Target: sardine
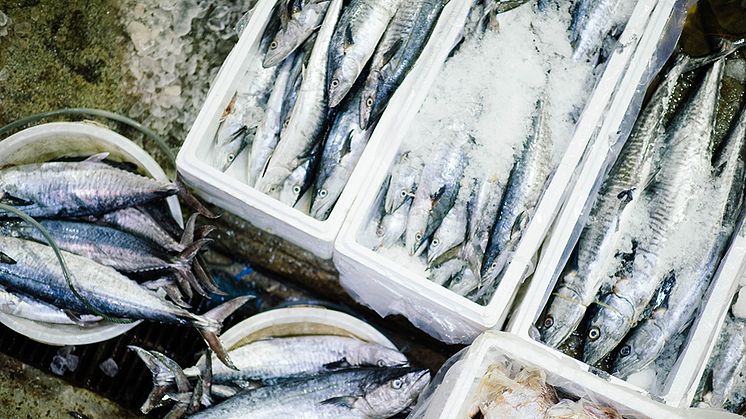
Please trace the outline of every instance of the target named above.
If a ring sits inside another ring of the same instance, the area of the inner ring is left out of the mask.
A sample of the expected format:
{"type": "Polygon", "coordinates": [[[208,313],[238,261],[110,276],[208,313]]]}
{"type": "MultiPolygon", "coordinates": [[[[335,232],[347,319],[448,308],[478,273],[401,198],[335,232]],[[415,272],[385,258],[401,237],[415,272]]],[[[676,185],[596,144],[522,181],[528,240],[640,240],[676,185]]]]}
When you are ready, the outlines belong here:
{"type": "Polygon", "coordinates": [[[401,84],[417,60],[427,43],[447,0],[401,0],[401,4],[389,24],[378,45],[372,58],[370,69],[364,85],[362,97],[359,102],[360,110],[360,127],[368,127],[369,123],[378,119],[387,105],[394,92],[401,84]]]}
{"type": "Polygon", "coordinates": [[[22,293],[62,308],[79,313],[91,313],[91,306],[99,313],[114,318],[142,319],[177,325],[191,325],[197,329],[222,362],[229,366],[233,366],[217,335],[221,329],[223,319],[245,303],[250,297],[235,298],[202,315],[195,315],[165,300],[109,267],[101,265],[86,258],[62,251],[62,255],[72,275],[71,279],[77,291],[85,300],[87,304],[73,292],[64,276],[58,260],[50,247],[30,241],[0,236],[0,283],[8,289],[22,293]]]}
{"type": "Polygon", "coordinates": [[[353,0],[345,9],[334,32],[329,48],[328,74],[326,83],[330,108],[334,108],[338,106],[352,88],[364,68],[373,54],[378,43],[402,0],[353,0]]]}
{"type": "Polygon", "coordinates": [[[393,166],[390,179],[385,197],[385,213],[392,214],[409,198],[413,198],[417,188],[418,183],[420,179],[424,165],[421,158],[411,151],[407,151],[400,154],[393,166]]]}
{"type": "Polygon", "coordinates": [[[536,102],[535,113],[532,118],[531,131],[524,143],[522,150],[511,170],[501,204],[498,217],[492,230],[481,270],[482,286],[477,296],[478,299],[493,292],[506,265],[532,215],[534,208],[537,204],[552,169],[552,142],[548,119],[549,105],[542,99],[536,102]]]}
{"type": "Polygon", "coordinates": [[[314,194],[310,214],[315,218],[321,220],[327,218],[341,194],[361,156],[373,131],[373,127],[366,130],[361,129],[359,123],[359,109],[358,104],[361,96],[359,92],[347,99],[340,108],[331,126],[325,142],[315,183],[314,194]]]}
{"type": "Polygon", "coordinates": [[[652,184],[653,190],[649,205],[649,235],[639,238],[631,273],[623,273],[610,292],[602,298],[598,310],[589,323],[584,348],[584,362],[594,365],[619,344],[630,329],[640,320],[640,316],[650,301],[663,278],[668,273],[659,268],[659,255],[671,234],[684,219],[694,186],[700,179],[710,161],[709,141],[715,119],[720,84],[724,63],[722,58],[712,66],[697,91],[673,121],[668,134],[667,143],[668,149],[652,184]]]}
{"type": "Polygon", "coordinates": [[[256,188],[262,192],[272,197],[279,198],[282,187],[287,179],[297,168],[313,158],[311,154],[314,149],[318,149],[328,116],[328,105],[325,93],[325,81],[327,65],[328,48],[335,25],[338,19],[341,6],[341,0],[334,0],[330,6],[318,35],[310,56],[308,64],[304,72],[304,77],[296,103],[292,110],[288,127],[282,134],[278,145],[269,161],[265,174],[257,183],[256,188]]]}
{"type": "Polygon", "coordinates": [[[263,66],[267,68],[278,65],[291,54],[310,37],[312,33],[318,29],[323,20],[330,2],[329,0],[311,0],[306,2],[298,12],[291,15],[289,20],[283,23],[270,43],[263,61],[263,66]]]}
{"type": "Polygon", "coordinates": [[[44,323],[71,325],[87,326],[101,321],[101,317],[87,314],[81,315],[74,315],[58,308],[54,306],[21,294],[15,294],[0,287],[0,311],[7,314],[17,317],[44,323]]]}
{"type": "Polygon", "coordinates": [[[630,221],[630,214],[639,201],[639,195],[653,172],[655,158],[663,137],[663,119],[676,86],[688,59],[683,53],[678,61],[655,92],[635,124],[629,138],[624,145],[606,180],[601,187],[586,224],[578,240],[575,267],[562,277],[540,326],[543,342],[552,347],[558,347],[579,325],[588,307],[593,301],[604,283],[610,281],[609,271],[616,259],[615,255],[630,221]]]}
{"type": "Polygon", "coordinates": [[[194,415],[193,418],[232,418],[273,419],[287,417],[297,417],[301,411],[306,417],[321,418],[387,418],[395,415],[414,402],[419,394],[429,382],[430,375],[426,370],[407,368],[384,368],[382,369],[358,369],[320,374],[308,380],[291,380],[283,383],[244,392],[208,409],[194,415]]]}

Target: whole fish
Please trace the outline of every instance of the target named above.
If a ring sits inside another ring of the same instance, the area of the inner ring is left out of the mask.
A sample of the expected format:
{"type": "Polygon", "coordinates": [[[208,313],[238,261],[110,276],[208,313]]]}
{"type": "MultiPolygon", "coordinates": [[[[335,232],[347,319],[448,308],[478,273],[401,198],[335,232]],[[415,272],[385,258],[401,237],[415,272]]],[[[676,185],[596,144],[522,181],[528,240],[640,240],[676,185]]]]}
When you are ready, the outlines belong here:
{"type": "Polygon", "coordinates": [[[267,68],[275,66],[279,64],[289,56],[310,37],[313,32],[321,25],[330,2],[329,0],[309,0],[298,10],[294,13],[291,12],[288,20],[281,23],[280,27],[269,45],[263,61],[263,66],[267,68]]]}
{"type": "Polygon", "coordinates": [[[630,329],[640,320],[640,316],[650,301],[667,271],[659,267],[659,255],[666,245],[668,239],[685,217],[694,187],[710,163],[709,141],[714,121],[724,63],[722,58],[710,68],[702,84],[671,123],[668,135],[668,149],[652,185],[654,189],[649,204],[649,223],[650,234],[640,238],[630,273],[624,273],[614,286],[611,292],[602,297],[598,310],[588,324],[583,356],[586,363],[595,364],[614,349],[619,344],[630,329]]]}
{"type": "MultiPolygon", "coordinates": [[[[279,200],[289,206],[295,206],[300,199],[310,187],[312,182],[314,172],[311,164],[313,159],[308,159],[294,170],[286,179],[280,192],[279,200]]],[[[316,155],[318,151],[313,151],[311,155],[316,155]]]]}
{"type": "Polygon", "coordinates": [[[392,214],[409,198],[413,198],[424,166],[422,159],[411,151],[407,151],[400,154],[393,166],[390,179],[385,197],[385,213],[392,214]]]}
{"type": "Polygon", "coordinates": [[[746,107],[741,112],[734,128],[725,142],[724,150],[715,165],[721,172],[710,183],[718,185],[715,194],[708,201],[708,208],[711,212],[711,221],[699,228],[702,243],[689,257],[696,269],[676,272],[676,282],[664,305],[656,309],[648,318],[644,320],[625,338],[614,364],[614,374],[625,377],[644,368],[658,358],[667,342],[673,337],[683,332],[691,322],[702,301],[731,235],[735,228],[743,197],[745,166],[743,158],[744,144],[746,136],[746,107]]]}
{"type": "Polygon", "coordinates": [[[514,377],[509,376],[509,367],[500,363],[496,363],[488,367],[487,371],[481,380],[474,398],[474,405],[470,412],[469,418],[480,412],[485,419],[510,418],[543,418],[546,412],[558,402],[556,392],[546,381],[546,373],[542,370],[534,368],[524,368],[514,377]]]}
{"type": "Polygon", "coordinates": [[[257,183],[256,188],[262,192],[272,197],[278,198],[286,180],[297,168],[313,158],[311,152],[318,149],[328,116],[328,105],[324,85],[327,66],[328,48],[341,6],[341,1],[335,0],[330,6],[318,35],[307,65],[304,71],[303,81],[295,105],[292,110],[288,127],[282,134],[279,142],[269,161],[265,174],[257,183]]]}
{"type": "Polygon", "coordinates": [[[414,402],[419,394],[429,382],[429,374],[426,370],[407,368],[383,368],[381,369],[358,369],[320,374],[308,380],[294,380],[241,393],[215,406],[193,415],[192,418],[236,418],[269,419],[297,417],[302,412],[303,416],[311,418],[387,418],[397,414],[414,402]]]}
{"type": "Polygon", "coordinates": [[[298,51],[296,59],[292,68],[285,94],[285,98],[283,102],[281,118],[282,124],[280,132],[280,139],[286,131],[290,121],[290,117],[294,108],[303,79],[303,69],[310,55],[312,48],[315,43],[316,36],[314,35],[304,44],[303,49],[298,51]]]}
{"type": "Polygon", "coordinates": [[[279,69],[270,94],[267,103],[263,121],[257,129],[251,147],[251,151],[248,162],[248,184],[253,186],[262,175],[268,161],[279,139],[283,121],[281,119],[286,90],[290,81],[291,73],[295,60],[303,60],[303,56],[296,56],[295,58],[286,60],[279,69]]]}
{"type": "Polygon", "coordinates": [[[635,124],[629,138],[624,145],[606,180],[602,185],[577,244],[577,255],[574,268],[562,277],[540,326],[542,341],[555,349],[577,328],[590,305],[603,285],[610,280],[609,271],[616,260],[615,255],[630,221],[630,214],[639,201],[639,195],[653,172],[656,150],[660,148],[663,137],[663,120],[675,88],[688,59],[682,54],[679,60],[656,90],[635,124]]]}
{"type": "Polygon", "coordinates": [[[494,291],[499,276],[507,264],[510,255],[520,239],[524,229],[530,219],[534,209],[537,204],[552,169],[552,142],[548,119],[549,106],[543,98],[536,102],[535,113],[532,117],[531,130],[510,173],[496,222],[491,232],[481,271],[483,285],[476,298],[480,298],[494,291]]]}
{"type": "Polygon", "coordinates": [[[144,204],[180,193],[180,186],[174,183],[152,179],[114,167],[100,161],[107,156],[103,154],[94,156],[84,162],[52,162],[28,164],[10,167],[0,170],[0,201],[14,206],[33,217],[77,217],[102,214],[133,206],[144,204]]]}
{"type": "Polygon", "coordinates": [[[631,15],[635,3],[621,0],[579,0],[574,7],[570,29],[570,41],[574,49],[573,58],[577,60],[591,57],[599,51],[607,35],[614,30],[616,26],[624,25],[631,15]]]}
{"type": "Polygon", "coordinates": [[[453,206],[447,213],[439,227],[434,233],[428,249],[427,259],[429,264],[431,264],[442,255],[459,248],[466,238],[468,224],[467,213],[467,205],[472,193],[473,185],[465,185],[463,183],[453,206]]]}
{"type": "Polygon", "coordinates": [[[341,107],[331,126],[325,142],[315,183],[314,194],[310,213],[313,217],[321,220],[326,218],[332,210],[357,164],[373,131],[372,127],[366,130],[361,129],[359,123],[359,109],[357,105],[361,96],[359,92],[349,97],[341,107]]]}
{"type": "MultiPolygon", "coordinates": [[[[235,298],[202,315],[195,315],[165,300],[109,267],[101,265],[86,258],[63,251],[62,255],[72,275],[71,279],[78,293],[97,311],[113,318],[142,319],[177,325],[191,325],[197,329],[222,362],[229,366],[232,364],[217,335],[222,326],[222,320],[247,301],[248,297],[235,298]]],[[[50,247],[30,241],[0,236],[0,284],[10,290],[17,291],[64,309],[79,313],[90,313],[91,309],[73,292],[64,276],[58,260],[50,247]]]]}
{"type": "Polygon", "coordinates": [[[469,147],[472,143],[471,138],[460,137],[455,141],[446,141],[441,144],[435,153],[431,161],[425,165],[410,211],[405,236],[406,248],[410,255],[419,255],[424,249],[424,245],[441,223],[446,214],[454,204],[459,191],[461,182],[468,159],[467,155],[469,147]]]}
{"type": "Polygon", "coordinates": [[[729,315],[724,324],[721,340],[723,345],[718,356],[714,358],[711,365],[712,379],[712,391],[710,405],[717,408],[726,408],[730,400],[734,395],[736,382],[739,376],[744,370],[746,350],[746,323],[729,315]]]}
{"type": "Polygon", "coordinates": [[[402,0],[353,0],[350,4],[345,8],[332,37],[328,52],[329,58],[328,64],[327,87],[329,106],[333,108],[337,107],[352,88],[364,68],[373,54],[378,43],[402,0]]]}
{"type": "Polygon", "coordinates": [[[143,238],[156,244],[168,252],[179,253],[185,250],[185,246],[179,243],[168,230],[143,209],[131,207],[104,214],[99,217],[94,217],[92,220],[99,223],[110,226],[143,238]]]}
{"type": "Polygon", "coordinates": [[[101,317],[92,315],[74,315],[52,305],[39,301],[27,296],[10,292],[0,287],[0,312],[21,318],[44,323],[86,326],[101,321],[101,317]]]}
{"type": "MultiPolygon", "coordinates": [[[[459,250],[459,257],[468,263],[472,272],[479,272],[489,239],[490,233],[498,214],[502,197],[503,189],[501,184],[494,176],[476,181],[475,190],[467,206],[467,227],[466,240],[459,250]]],[[[441,262],[436,258],[435,263],[441,262]]]]}
{"type": "Polygon", "coordinates": [[[406,230],[407,221],[412,199],[409,198],[391,214],[384,214],[376,230],[376,236],[378,237],[379,241],[378,247],[390,248],[395,244],[400,241],[406,230]]]}
{"type": "Polygon", "coordinates": [[[368,127],[370,122],[378,119],[385,108],[394,92],[401,84],[419,57],[430,37],[447,0],[401,0],[401,4],[393,17],[381,39],[372,58],[369,73],[365,81],[362,96],[359,101],[360,113],[360,127],[368,127]]]}

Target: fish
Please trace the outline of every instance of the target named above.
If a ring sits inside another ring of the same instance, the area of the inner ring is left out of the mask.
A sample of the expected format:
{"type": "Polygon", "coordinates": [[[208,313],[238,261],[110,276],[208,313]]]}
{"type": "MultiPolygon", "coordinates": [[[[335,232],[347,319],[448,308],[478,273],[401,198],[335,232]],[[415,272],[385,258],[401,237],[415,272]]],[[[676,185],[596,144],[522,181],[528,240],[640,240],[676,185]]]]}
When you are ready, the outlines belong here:
{"type": "Polygon", "coordinates": [[[315,182],[313,199],[310,214],[317,219],[326,219],[340,196],[364,150],[372,134],[373,128],[361,129],[359,123],[359,109],[357,105],[361,96],[359,92],[349,97],[340,108],[332,123],[325,141],[315,182]]]}
{"type": "Polygon", "coordinates": [[[579,0],[573,9],[571,25],[569,29],[571,44],[574,48],[573,59],[577,60],[589,58],[598,52],[609,32],[621,32],[617,27],[623,27],[631,15],[634,7],[634,3],[621,0],[579,0]]]}
{"type": "Polygon", "coordinates": [[[730,399],[734,396],[737,378],[744,370],[744,360],[746,353],[746,323],[743,321],[734,317],[729,314],[723,326],[723,336],[719,338],[723,342],[723,346],[718,356],[714,358],[710,369],[712,373],[712,392],[709,404],[714,407],[719,408],[726,408],[730,399]]]}
{"type": "MultiPolygon", "coordinates": [[[[279,200],[289,206],[295,206],[300,199],[310,187],[313,179],[312,177],[314,173],[312,166],[311,168],[312,159],[308,159],[294,170],[286,179],[280,192],[279,200]]],[[[315,150],[312,154],[318,154],[315,150]]]]}
{"type": "MultiPolygon", "coordinates": [[[[109,213],[123,208],[141,205],[181,193],[181,186],[175,183],[153,179],[113,167],[101,161],[109,154],[104,153],[92,157],[82,162],[51,162],[27,164],[0,169],[0,202],[14,206],[32,217],[62,218],[79,217],[109,213]]],[[[5,212],[1,216],[7,216],[5,212]]]]}
{"type": "Polygon", "coordinates": [[[447,261],[440,265],[428,267],[428,279],[437,284],[444,286],[453,278],[460,274],[466,267],[465,262],[457,258],[455,258],[447,261]]]}
{"type": "Polygon", "coordinates": [[[343,371],[323,373],[306,380],[292,380],[282,383],[243,392],[223,402],[196,414],[191,418],[241,418],[250,417],[254,419],[286,417],[296,417],[300,411],[307,417],[320,418],[386,418],[396,415],[414,402],[419,394],[429,382],[431,376],[427,370],[408,368],[382,368],[380,369],[355,369],[343,371]]]}
{"type": "Polygon", "coordinates": [[[406,230],[408,215],[411,206],[412,198],[407,198],[404,203],[391,214],[384,214],[376,230],[376,235],[379,240],[378,247],[390,248],[395,244],[400,241],[406,230]]]}
{"type": "Polygon", "coordinates": [[[405,151],[399,155],[393,166],[385,197],[384,206],[385,212],[389,214],[393,213],[409,198],[413,198],[424,166],[422,159],[411,151],[405,151]]]}
{"type": "Polygon", "coordinates": [[[648,192],[650,196],[648,222],[651,233],[638,239],[638,244],[630,272],[623,272],[609,293],[601,297],[596,312],[589,321],[585,338],[583,360],[589,364],[595,364],[613,350],[637,323],[668,270],[659,267],[659,255],[666,245],[668,239],[684,219],[694,186],[700,180],[710,163],[709,141],[713,127],[725,59],[721,59],[710,68],[701,84],[672,122],[667,133],[667,150],[648,192]]]}
{"type": "Polygon", "coordinates": [[[466,237],[468,224],[467,213],[467,205],[472,193],[473,184],[465,185],[462,184],[455,202],[453,206],[447,213],[439,227],[434,233],[428,248],[427,259],[430,265],[439,257],[459,247],[464,241],[466,237]]]}
{"type": "Polygon", "coordinates": [[[400,5],[383,35],[372,57],[369,71],[362,90],[362,96],[359,101],[360,126],[364,128],[368,127],[370,122],[378,119],[387,105],[392,95],[401,84],[421,54],[431,35],[447,0],[402,0],[400,5]]]}
{"type": "Polygon", "coordinates": [[[735,228],[742,204],[746,169],[743,157],[746,134],[746,106],[741,111],[737,121],[725,142],[725,147],[715,165],[717,172],[709,184],[718,185],[714,195],[708,201],[708,208],[711,222],[699,227],[701,243],[689,258],[695,268],[676,272],[676,283],[662,306],[657,308],[628,334],[619,350],[614,363],[613,371],[616,376],[625,377],[646,367],[658,358],[667,342],[684,331],[694,319],[721,258],[727,248],[728,240],[735,228]]]}
{"type": "Polygon", "coordinates": [[[283,102],[281,117],[282,125],[280,131],[280,139],[289,126],[290,118],[298,96],[303,79],[303,69],[310,55],[312,48],[315,43],[316,36],[314,35],[304,44],[303,49],[298,51],[296,59],[292,68],[285,94],[285,98],[283,102]]]}
{"type": "MultiPolygon", "coordinates": [[[[490,233],[499,210],[504,186],[494,177],[489,177],[475,181],[475,188],[467,207],[467,225],[466,240],[459,250],[458,257],[467,262],[472,272],[479,272],[489,239],[490,233]]],[[[441,258],[435,258],[434,263],[442,263],[441,258]]]]}
{"type": "Polygon", "coordinates": [[[269,45],[263,60],[263,67],[269,68],[279,64],[288,57],[310,37],[313,32],[317,30],[322,23],[330,3],[330,0],[310,0],[305,2],[300,9],[291,14],[290,18],[280,26],[269,45]]]}
{"type": "Polygon", "coordinates": [[[567,399],[563,399],[547,411],[544,417],[546,419],[623,419],[622,415],[612,407],[602,406],[591,403],[584,399],[579,399],[578,401],[574,401],[567,399]]]}
{"type": "MultiPolygon", "coordinates": [[[[102,216],[88,218],[87,221],[94,222],[112,227],[140,237],[150,241],[168,252],[179,253],[185,250],[185,246],[178,241],[170,231],[157,221],[145,210],[141,208],[129,207],[101,215],[102,216]]],[[[184,234],[182,230],[180,234],[184,234]]]]}
{"type": "Polygon", "coordinates": [[[386,29],[398,8],[402,0],[352,0],[350,4],[345,8],[332,37],[328,52],[329,57],[326,87],[330,108],[336,108],[347,95],[355,83],[373,54],[386,29]]]}
{"type": "Polygon", "coordinates": [[[302,60],[303,56],[298,56],[293,59],[289,59],[284,62],[279,69],[267,102],[267,106],[264,115],[264,119],[255,132],[254,139],[251,145],[251,150],[248,161],[248,184],[252,186],[256,184],[257,180],[261,177],[279,139],[283,121],[281,120],[284,101],[287,87],[290,82],[291,72],[295,64],[295,60],[302,60]]]}
{"type": "Polygon", "coordinates": [[[479,386],[473,399],[473,406],[468,414],[471,418],[480,412],[485,419],[510,418],[543,418],[546,412],[558,402],[556,392],[553,387],[546,383],[546,374],[542,369],[526,367],[521,369],[514,377],[510,377],[510,367],[502,363],[496,363],[489,366],[485,374],[479,382],[479,386]]]}
{"type": "Polygon", "coordinates": [[[445,141],[438,148],[429,163],[425,164],[411,207],[405,235],[405,245],[410,255],[418,255],[425,250],[423,245],[440,225],[446,214],[454,204],[459,191],[461,182],[468,160],[468,151],[473,141],[469,136],[458,137],[455,141],[445,141]]]}
{"type": "Polygon", "coordinates": [[[497,219],[492,229],[482,265],[480,269],[482,285],[476,298],[480,298],[494,291],[498,278],[507,264],[510,255],[519,241],[524,230],[530,219],[552,170],[552,140],[549,125],[549,108],[546,98],[537,100],[534,114],[531,119],[531,130],[523,145],[523,148],[510,172],[501,203],[497,219]]]}
{"type": "Polygon", "coordinates": [[[472,270],[465,266],[460,275],[453,279],[448,286],[450,290],[457,294],[465,297],[470,295],[473,292],[479,288],[479,280],[472,270]]]}
{"type": "Polygon", "coordinates": [[[89,326],[98,323],[103,319],[99,316],[86,314],[78,315],[64,311],[52,305],[37,300],[22,294],[16,294],[0,287],[0,312],[21,318],[38,322],[45,323],[66,325],[89,326]]]}
{"type": "Polygon", "coordinates": [[[104,315],[114,318],[137,320],[141,319],[176,325],[190,325],[196,328],[221,361],[229,367],[234,367],[218,337],[224,318],[248,301],[250,297],[238,297],[201,315],[193,314],[167,301],[111,268],[94,262],[87,258],[63,251],[61,253],[72,276],[71,280],[77,292],[71,289],[64,275],[59,262],[51,247],[34,242],[15,238],[0,236],[0,285],[11,291],[18,292],[76,313],[104,315]]]}
{"type": "Polygon", "coordinates": [[[292,110],[289,123],[269,161],[264,176],[257,182],[256,189],[274,198],[278,198],[286,180],[296,169],[314,158],[313,152],[319,148],[328,117],[328,106],[324,83],[327,67],[327,52],[330,40],[341,9],[341,1],[333,0],[328,10],[303,74],[303,79],[296,103],[292,110]]]}
{"type": "Polygon", "coordinates": [[[555,348],[562,344],[579,325],[587,309],[605,283],[610,282],[609,271],[616,260],[615,255],[630,222],[630,216],[640,199],[639,195],[651,177],[663,137],[663,120],[676,86],[688,61],[687,55],[682,54],[656,90],[641,113],[608,176],[601,187],[586,224],[578,240],[575,266],[561,278],[539,327],[543,343],[555,348]]]}

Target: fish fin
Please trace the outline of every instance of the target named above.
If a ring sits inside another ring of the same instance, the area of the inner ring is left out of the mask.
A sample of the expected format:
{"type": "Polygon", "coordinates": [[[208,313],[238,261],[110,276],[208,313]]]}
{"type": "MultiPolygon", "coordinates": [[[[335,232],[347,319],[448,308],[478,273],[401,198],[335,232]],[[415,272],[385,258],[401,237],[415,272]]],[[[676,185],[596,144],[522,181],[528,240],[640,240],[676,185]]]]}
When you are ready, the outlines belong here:
{"type": "Polygon", "coordinates": [[[388,63],[396,54],[403,44],[403,40],[400,38],[385,51],[383,55],[383,63],[384,65],[388,63]]]}
{"type": "Polygon", "coordinates": [[[354,41],[351,24],[346,26],[345,31],[345,35],[343,48],[345,50],[349,49],[353,44],[354,46],[354,41]]]}
{"type": "Polygon", "coordinates": [[[461,250],[461,246],[455,246],[435,258],[430,262],[430,266],[438,266],[446,262],[459,256],[461,250]]]}
{"type": "Polygon", "coordinates": [[[208,236],[217,229],[215,226],[209,225],[204,225],[195,229],[195,237],[200,239],[210,237],[208,236]]]}
{"type": "MultiPolygon", "coordinates": [[[[182,402],[181,399],[177,399],[177,395],[168,395],[169,399],[173,400],[177,402],[174,406],[162,419],[180,419],[185,417],[188,413],[188,405],[186,402],[182,402]]],[[[188,394],[183,397],[188,397],[188,394]]]]}
{"type": "Polygon", "coordinates": [[[5,193],[0,198],[0,202],[11,206],[18,207],[28,206],[34,204],[34,202],[5,193]]]}
{"type": "Polygon", "coordinates": [[[335,397],[321,401],[321,404],[327,404],[345,408],[353,408],[354,404],[358,399],[358,397],[350,396],[341,396],[339,397],[335,397]]]}
{"type": "Polygon", "coordinates": [[[525,229],[528,224],[530,218],[529,211],[524,211],[519,214],[514,223],[511,229],[510,238],[512,240],[515,238],[520,237],[520,233],[525,230],[525,229]]]}
{"type": "Polygon", "coordinates": [[[658,288],[653,298],[640,316],[640,319],[644,319],[650,317],[651,314],[660,308],[668,308],[668,302],[670,297],[671,291],[675,284],[676,280],[674,272],[670,272],[663,280],[661,284],[658,288]]]}
{"type": "Polygon", "coordinates": [[[342,147],[340,153],[340,160],[341,162],[342,158],[351,152],[351,146],[353,135],[353,130],[350,130],[346,137],[344,143],[343,141],[342,147]]]}
{"type": "Polygon", "coordinates": [[[141,408],[141,412],[146,414],[152,410],[163,405],[165,396],[176,380],[176,376],[175,372],[170,370],[169,366],[163,363],[160,357],[155,356],[155,354],[142,348],[129,344],[128,348],[136,353],[145,364],[152,374],[153,384],[153,388],[141,408]]]}
{"type": "Polygon", "coordinates": [[[324,364],[323,367],[330,370],[343,369],[352,367],[352,365],[348,362],[346,358],[342,358],[341,360],[332,362],[330,363],[324,364]]]}
{"type": "Polygon", "coordinates": [[[165,292],[167,297],[175,304],[180,307],[187,309],[192,309],[191,305],[185,301],[184,302],[184,297],[179,288],[176,284],[169,284],[161,288],[165,292]]]}
{"type": "Polygon", "coordinates": [[[95,154],[90,156],[84,160],[82,161],[85,162],[102,162],[107,159],[110,155],[110,153],[108,152],[103,152],[101,153],[95,154]]]}
{"type": "Polygon", "coordinates": [[[430,195],[430,198],[433,203],[437,202],[444,194],[446,190],[446,185],[442,185],[436,192],[430,195]]]}
{"type": "MultiPolygon", "coordinates": [[[[186,277],[180,274],[179,272],[174,272],[174,278],[178,286],[178,290],[180,290],[189,301],[193,296],[193,291],[191,286],[189,282],[186,277]]],[[[165,288],[164,291],[168,291],[165,288]]]]}
{"type": "Polygon", "coordinates": [[[198,257],[193,260],[192,266],[192,270],[199,283],[205,287],[208,291],[214,294],[221,295],[228,295],[219,288],[205,267],[205,263],[202,258],[198,256],[198,257]]]}
{"type": "Polygon", "coordinates": [[[202,315],[197,317],[206,320],[205,324],[198,324],[198,330],[210,348],[223,363],[228,367],[232,369],[237,370],[219,339],[218,334],[222,327],[222,321],[251,299],[255,297],[251,296],[243,296],[235,298],[224,303],[202,315]]]}
{"type": "Polygon", "coordinates": [[[0,252],[0,263],[14,265],[18,262],[17,261],[13,259],[13,258],[2,252],[0,252]]]}
{"type": "Polygon", "coordinates": [[[185,248],[189,246],[194,240],[194,235],[197,215],[199,214],[195,213],[190,216],[185,225],[180,242],[180,245],[185,248]]]}
{"type": "Polygon", "coordinates": [[[161,353],[156,351],[150,351],[150,354],[154,356],[164,366],[172,373],[174,378],[174,382],[178,391],[183,392],[189,391],[190,387],[189,384],[188,379],[183,371],[179,365],[174,361],[168,357],[161,353]]]}
{"type": "Polygon", "coordinates": [[[177,175],[177,178],[175,182],[178,190],[178,195],[184,202],[188,206],[199,213],[207,218],[211,219],[215,219],[219,217],[210,210],[203,204],[193,195],[189,191],[180,175],[177,175]]]}
{"type": "Polygon", "coordinates": [[[200,239],[190,244],[184,251],[182,251],[179,255],[169,266],[171,267],[178,278],[181,277],[180,285],[183,285],[184,281],[188,283],[194,291],[203,296],[208,297],[207,293],[197,279],[192,271],[192,266],[194,258],[195,258],[205,245],[209,244],[212,240],[210,239],[200,239]]]}
{"type": "Polygon", "coordinates": [[[208,349],[205,355],[205,363],[200,369],[200,376],[199,387],[201,387],[201,404],[205,406],[209,406],[213,404],[211,396],[210,397],[213,379],[212,364],[212,352],[208,349]]]}

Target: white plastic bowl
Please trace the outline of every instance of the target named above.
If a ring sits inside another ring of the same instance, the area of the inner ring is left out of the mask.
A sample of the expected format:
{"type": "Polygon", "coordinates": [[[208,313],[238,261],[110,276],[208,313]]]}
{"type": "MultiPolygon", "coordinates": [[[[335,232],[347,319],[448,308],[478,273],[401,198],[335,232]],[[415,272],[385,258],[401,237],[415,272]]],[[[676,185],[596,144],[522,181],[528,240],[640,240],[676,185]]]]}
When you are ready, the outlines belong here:
{"type": "MultiPolygon", "coordinates": [[[[168,180],[166,174],[150,155],[132,141],[109,129],[92,123],[72,123],[63,122],[38,125],[19,132],[0,142],[0,166],[14,164],[24,164],[47,161],[64,157],[88,156],[108,151],[111,160],[133,163],[143,172],[159,180],[168,180]]],[[[74,345],[89,344],[104,341],[123,334],[137,325],[140,321],[124,324],[117,324],[106,322],[86,327],[71,325],[58,325],[28,320],[11,315],[0,313],[0,322],[15,331],[36,341],[51,345],[74,345]]],[[[171,212],[177,222],[182,225],[182,214],[176,197],[169,197],[168,204],[171,212]]]]}

